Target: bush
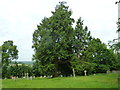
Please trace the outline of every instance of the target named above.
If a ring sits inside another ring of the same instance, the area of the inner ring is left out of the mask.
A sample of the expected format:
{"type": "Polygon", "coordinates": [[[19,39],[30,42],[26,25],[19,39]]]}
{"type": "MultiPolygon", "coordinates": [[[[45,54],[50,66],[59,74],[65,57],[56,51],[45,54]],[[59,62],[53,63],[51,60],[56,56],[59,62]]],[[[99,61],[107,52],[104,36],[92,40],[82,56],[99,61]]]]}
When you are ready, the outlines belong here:
{"type": "Polygon", "coordinates": [[[102,64],[98,65],[96,68],[96,72],[99,73],[106,73],[107,70],[110,70],[109,66],[102,64]]]}
{"type": "Polygon", "coordinates": [[[79,75],[84,75],[84,70],[88,71],[87,72],[87,76],[88,75],[92,74],[96,72],[95,69],[95,68],[97,64],[96,63],[84,62],[83,64],[82,62],[80,66],[79,64],[79,70],[77,70],[76,74],[79,75]]]}

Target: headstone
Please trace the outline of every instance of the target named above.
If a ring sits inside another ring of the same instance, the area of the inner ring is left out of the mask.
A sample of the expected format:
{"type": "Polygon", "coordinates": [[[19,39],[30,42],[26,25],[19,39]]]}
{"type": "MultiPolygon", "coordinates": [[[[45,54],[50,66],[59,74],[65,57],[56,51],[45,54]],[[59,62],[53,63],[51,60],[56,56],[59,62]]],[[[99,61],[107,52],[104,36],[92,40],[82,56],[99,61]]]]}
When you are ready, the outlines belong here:
{"type": "Polygon", "coordinates": [[[69,76],[72,77],[72,74],[69,76]]]}
{"type": "Polygon", "coordinates": [[[46,76],[43,77],[46,78],[46,76]]]}
{"type": "Polygon", "coordinates": [[[35,76],[32,77],[35,78],[35,76]]]}
{"type": "Polygon", "coordinates": [[[63,77],[63,75],[60,75],[60,77],[63,77]]]}
{"type": "Polygon", "coordinates": [[[48,74],[47,78],[51,78],[48,74]]]}
{"type": "Polygon", "coordinates": [[[86,77],[86,71],[87,73],[86,69],[84,72],[84,73],[86,77]]]}
{"type": "Polygon", "coordinates": [[[5,81],[7,79],[5,76],[5,81]]]}
{"type": "Polygon", "coordinates": [[[111,73],[110,72],[110,70],[107,70],[107,74],[111,73]]]}
{"type": "Polygon", "coordinates": [[[27,78],[27,75],[26,72],[24,77],[27,78]]]}
{"type": "Polygon", "coordinates": [[[32,76],[30,76],[30,80],[32,80],[32,76]]]}
{"type": "Polygon", "coordinates": [[[94,77],[96,75],[94,72],[94,77]]]}
{"type": "Polygon", "coordinates": [[[13,80],[16,80],[16,76],[15,77],[14,75],[13,80]]]}
{"type": "Polygon", "coordinates": [[[52,78],[54,76],[51,75],[50,77],[52,78]]]}
{"type": "Polygon", "coordinates": [[[16,78],[18,79],[18,75],[16,78]]]}
{"type": "Polygon", "coordinates": [[[120,70],[112,70],[112,73],[120,73],[120,70]]]}

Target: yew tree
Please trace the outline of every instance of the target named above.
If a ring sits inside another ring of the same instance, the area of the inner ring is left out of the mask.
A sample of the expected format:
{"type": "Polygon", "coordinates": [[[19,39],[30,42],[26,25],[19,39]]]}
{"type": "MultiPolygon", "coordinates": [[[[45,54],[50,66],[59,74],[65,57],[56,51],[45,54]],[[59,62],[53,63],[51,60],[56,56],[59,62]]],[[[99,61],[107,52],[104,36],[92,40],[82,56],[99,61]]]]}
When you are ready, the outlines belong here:
{"type": "Polygon", "coordinates": [[[55,76],[59,75],[58,74],[58,72],[63,74],[65,75],[70,72],[71,72],[70,63],[71,57],[73,53],[72,48],[73,37],[74,33],[73,33],[74,31],[72,27],[73,23],[74,23],[74,19],[72,17],[71,19],[72,11],[68,9],[68,6],[64,6],[65,2],[59,2],[59,5],[56,6],[55,11],[52,11],[52,16],[48,18],[45,17],[39,25],[37,25],[37,30],[34,31],[33,38],[33,44],[32,48],[33,46],[35,53],[33,56],[33,59],[37,61],[38,61],[41,66],[41,70],[42,74],[49,74],[49,72],[53,72],[51,73],[55,76]]]}

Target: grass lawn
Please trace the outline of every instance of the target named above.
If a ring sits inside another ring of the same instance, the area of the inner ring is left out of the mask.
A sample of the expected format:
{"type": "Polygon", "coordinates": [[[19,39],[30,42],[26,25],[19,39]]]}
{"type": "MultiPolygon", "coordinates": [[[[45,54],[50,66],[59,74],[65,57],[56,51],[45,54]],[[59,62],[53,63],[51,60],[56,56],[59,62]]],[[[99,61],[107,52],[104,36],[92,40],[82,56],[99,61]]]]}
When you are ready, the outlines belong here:
{"type": "Polygon", "coordinates": [[[2,88],[118,88],[118,84],[117,77],[118,79],[118,74],[113,74],[114,73],[110,74],[97,74],[94,76],[95,75],[85,76],[77,76],[76,78],[70,77],[61,77],[49,79],[47,78],[34,78],[33,80],[19,79],[15,80],[17,81],[11,80],[13,79],[2,80],[2,88]]]}

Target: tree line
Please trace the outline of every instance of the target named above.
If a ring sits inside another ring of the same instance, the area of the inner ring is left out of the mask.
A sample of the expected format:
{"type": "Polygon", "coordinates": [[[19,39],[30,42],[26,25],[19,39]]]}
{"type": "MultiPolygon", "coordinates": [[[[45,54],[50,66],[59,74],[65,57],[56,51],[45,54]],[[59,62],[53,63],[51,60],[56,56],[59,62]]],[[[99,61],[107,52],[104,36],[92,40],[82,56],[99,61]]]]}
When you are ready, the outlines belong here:
{"type": "MultiPolygon", "coordinates": [[[[65,2],[59,2],[59,5],[56,5],[55,9],[56,10],[51,12],[53,15],[47,18],[46,16],[37,27],[33,34],[33,43],[32,47],[34,50],[33,60],[34,62],[32,67],[27,67],[32,71],[30,75],[34,74],[36,76],[49,75],[53,75],[51,76],[56,77],[60,75],[67,76],[72,75],[70,74],[77,75],[84,75],[84,70],[86,70],[88,75],[96,73],[104,73],[108,70],[116,70],[120,69],[120,58],[119,60],[120,55],[118,51],[117,53],[117,48],[120,48],[119,43],[115,44],[109,45],[109,47],[98,38],[96,38],[92,37],[91,32],[89,31],[87,26],[85,26],[81,17],[76,21],[71,17],[72,13],[68,6],[65,5],[65,2]]],[[[8,64],[11,60],[19,58],[18,57],[18,50],[17,50],[15,45],[9,43],[12,41],[6,41],[2,46],[2,61],[3,69],[6,64],[7,68],[9,66],[8,73],[9,72],[13,66],[10,66],[8,64]]],[[[15,63],[15,69],[19,68],[22,73],[24,65],[20,66],[18,66],[15,63]]],[[[19,75],[23,76],[19,72],[18,76],[19,75]]],[[[25,71],[30,73],[29,71],[25,71]]],[[[16,72],[18,71],[13,71],[16,72]]]]}

